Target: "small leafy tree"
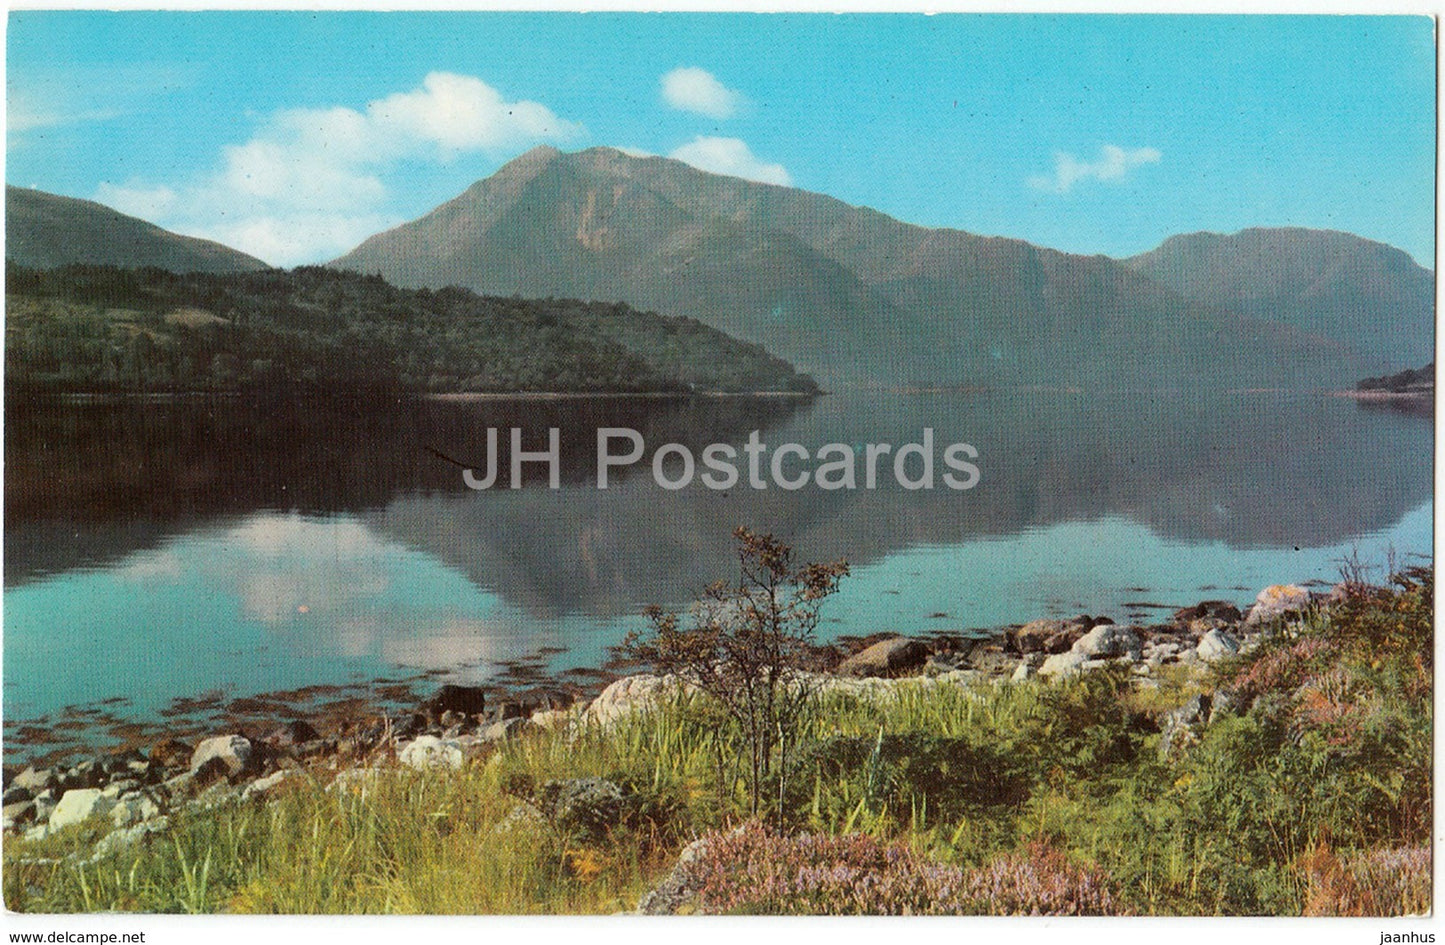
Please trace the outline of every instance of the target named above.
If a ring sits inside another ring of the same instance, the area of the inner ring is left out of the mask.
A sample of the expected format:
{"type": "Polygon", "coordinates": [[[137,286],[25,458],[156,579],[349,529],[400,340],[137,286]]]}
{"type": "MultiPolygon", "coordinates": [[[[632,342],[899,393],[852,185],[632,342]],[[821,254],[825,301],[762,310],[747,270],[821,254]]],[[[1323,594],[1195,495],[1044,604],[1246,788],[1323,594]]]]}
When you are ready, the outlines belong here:
{"type": "Polygon", "coordinates": [[[812,691],[800,674],[810,656],[822,601],[835,592],[849,568],[846,561],[796,566],[793,548],[773,536],[740,527],[733,532],[737,545],[738,575],[735,582],[717,581],[695,602],[686,620],[653,604],[644,611],[652,626],[649,635],[632,635],[625,644],[632,654],[661,672],[678,674],[716,701],[737,724],[745,745],[750,769],[749,789],[752,815],[758,816],[766,782],[778,772],[780,797],[786,756],[812,691]]]}

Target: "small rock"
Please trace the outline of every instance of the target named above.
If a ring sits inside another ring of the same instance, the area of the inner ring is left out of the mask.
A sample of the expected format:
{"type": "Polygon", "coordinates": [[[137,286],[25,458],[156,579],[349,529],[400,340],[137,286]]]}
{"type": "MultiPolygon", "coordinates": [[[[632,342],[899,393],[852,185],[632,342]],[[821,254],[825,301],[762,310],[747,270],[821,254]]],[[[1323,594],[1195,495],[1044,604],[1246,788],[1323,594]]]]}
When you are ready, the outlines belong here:
{"type": "Polygon", "coordinates": [[[586,711],[587,717],[605,725],[627,714],[652,705],[661,700],[674,697],[686,688],[677,677],[640,674],[619,679],[608,685],[592,702],[586,711]]]}
{"type": "Polygon", "coordinates": [[[163,782],[160,787],[167,797],[176,798],[190,795],[198,786],[196,775],[189,771],[185,771],[163,782]]]}
{"type": "Polygon", "coordinates": [[[1166,714],[1161,727],[1162,735],[1159,747],[1160,758],[1166,759],[1175,751],[1197,741],[1199,732],[1205,725],[1209,716],[1211,705],[1211,697],[1207,694],[1196,694],[1172,711],[1166,714]]]}
{"type": "Polygon", "coordinates": [[[923,675],[930,677],[942,676],[959,670],[966,662],[968,654],[961,652],[949,652],[931,655],[923,667],[923,675]]]}
{"type": "Polygon", "coordinates": [[[157,816],[161,813],[161,809],[154,799],[143,793],[138,792],[121,797],[109,813],[113,823],[118,828],[145,821],[157,816]]]}
{"type": "Polygon", "coordinates": [[[246,801],[256,798],[263,797],[286,780],[290,775],[288,771],[282,770],[248,784],[242,789],[241,800],[246,801]]]}
{"type": "Polygon", "coordinates": [[[579,832],[591,838],[601,838],[612,827],[620,822],[624,800],[622,789],[610,780],[595,777],[557,781],[550,781],[543,785],[541,793],[544,808],[561,830],[579,832]]]}
{"type": "Polygon", "coordinates": [[[166,768],[188,767],[195,748],[175,738],[167,738],[152,746],[149,753],[149,759],[154,763],[166,768]]]}
{"type": "Polygon", "coordinates": [[[103,795],[114,799],[118,799],[124,794],[134,790],[140,786],[140,782],[134,779],[128,778],[112,781],[101,790],[103,795]]]}
{"type": "Polygon", "coordinates": [[[1230,692],[1221,690],[1213,693],[1210,702],[1210,709],[1207,724],[1212,725],[1221,718],[1235,713],[1236,703],[1236,696],[1230,692]]]}
{"type": "Polygon", "coordinates": [[[483,741],[492,742],[497,742],[509,740],[527,732],[535,727],[530,718],[516,717],[502,721],[494,722],[479,732],[479,736],[483,741]]]}
{"type": "Polygon", "coordinates": [[[1216,629],[1208,632],[1200,641],[1195,651],[1199,659],[1209,663],[1238,653],[1240,648],[1238,640],[1226,631],[1216,629]]]}
{"type": "Polygon", "coordinates": [[[1245,621],[1245,626],[1251,628],[1263,626],[1279,618],[1298,613],[1309,607],[1312,601],[1310,593],[1305,589],[1296,585],[1273,585],[1260,591],[1245,621]]]}
{"type": "Polygon", "coordinates": [[[297,758],[303,760],[315,758],[336,751],[336,742],[324,739],[317,739],[294,746],[294,753],[297,758]]]}
{"type": "Polygon", "coordinates": [[[320,733],[307,721],[298,719],[286,723],[273,730],[264,740],[276,747],[295,747],[315,740],[320,738],[320,733]]]}
{"type": "Polygon", "coordinates": [[[696,881],[692,874],[692,865],[706,853],[710,843],[710,838],[704,837],[693,841],[682,850],[676,865],[669,875],[656,887],[641,898],[636,911],[642,915],[676,915],[696,894],[696,881]]]}
{"type": "Polygon", "coordinates": [[[84,788],[66,791],[52,812],[48,822],[49,827],[54,830],[83,821],[91,817],[107,813],[116,803],[114,798],[104,796],[98,788],[84,788]]]}
{"type": "Polygon", "coordinates": [[[521,703],[525,713],[529,716],[541,710],[564,710],[573,706],[577,701],[574,693],[562,688],[541,687],[524,691],[517,696],[517,701],[521,703]]]}
{"type": "Polygon", "coordinates": [[[7,806],[13,804],[33,800],[34,794],[30,788],[20,785],[13,785],[4,791],[3,796],[0,802],[7,806]]]}
{"type": "Polygon", "coordinates": [[[547,826],[546,816],[534,805],[525,801],[518,801],[499,822],[495,824],[489,833],[495,835],[544,830],[547,826]]]}
{"type": "Polygon", "coordinates": [[[95,760],[87,758],[71,768],[66,779],[69,784],[77,788],[88,788],[97,787],[102,783],[104,776],[103,772],[95,760]]]}
{"type": "Polygon", "coordinates": [[[37,819],[37,806],[33,798],[21,801],[6,803],[0,810],[0,829],[10,831],[33,822],[37,819]]]}
{"type": "Polygon", "coordinates": [[[1072,650],[1067,652],[1048,656],[1038,670],[1038,675],[1045,677],[1065,678],[1078,674],[1087,659],[1082,653],[1072,650]]]}
{"type": "Polygon", "coordinates": [[[1125,656],[1137,659],[1143,647],[1138,636],[1132,629],[1111,624],[1096,626],[1077,640],[1072,647],[1071,652],[1082,655],[1086,659],[1108,659],[1125,656]]]}
{"type": "Polygon", "coordinates": [[[433,698],[426,703],[426,708],[436,717],[447,711],[455,711],[467,715],[476,715],[485,712],[485,691],[482,687],[451,684],[445,684],[433,698]]]}
{"type": "Polygon", "coordinates": [[[565,726],[578,716],[573,709],[544,709],[536,712],[531,716],[531,722],[540,728],[550,730],[565,726]]]}
{"type": "Polygon", "coordinates": [[[10,788],[23,788],[32,792],[32,797],[42,791],[56,786],[56,774],[51,768],[37,769],[33,766],[28,766],[10,781],[10,788]]]}
{"type": "Polygon", "coordinates": [[[474,720],[469,716],[458,711],[449,709],[441,713],[439,720],[439,724],[446,729],[455,729],[459,730],[465,725],[475,725],[474,720]]]}
{"type": "Polygon", "coordinates": [[[167,830],[170,825],[169,818],[163,814],[124,829],[115,830],[100,840],[95,846],[91,858],[92,862],[114,853],[150,836],[167,830]]]}
{"type": "Polygon", "coordinates": [[[1052,655],[1065,652],[1071,649],[1086,633],[1086,627],[1079,624],[1069,624],[1065,628],[1054,634],[1044,641],[1041,652],[1052,655]]]}
{"type": "Polygon", "coordinates": [[[1021,654],[1043,651],[1047,641],[1058,634],[1067,630],[1070,625],[1064,621],[1055,619],[1044,619],[1029,622],[1017,628],[1006,631],[1006,638],[1009,649],[1021,654]]]}
{"type": "Polygon", "coordinates": [[[1230,602],[1219,600],[1208,600],[1189,607],[1182,608],[1174,613],[1173,618],[1175,625],[1185,629],[1194,621],[1202,619],[1214,619],[1229,624],[1238,623],[1242,616],[1238,608],[1230,602]]]}
{"type": "Polygon", "coordinates": [[[401,763],[417,770],[428,770],[442,768],[461,769],[465,763],[465,756],[460,746],[452,741],[445,741],[429,734],[418,737],[399,751],[398,758],[401,763]]]}
{"type": "Polygon", "coordinates": [[[1220,629],[1228,629],[1232,624],[1221,619],[1207,616],[1195,619],[1189,622],[1186,629],[1189,634],[1196,639],[1213,630],[1220,629]]]}
{"type": "Polygon", "coordinates": [[[930,653],[928,646],[920,641],[904,637],[895,637],[874,644],[843,661],[836,669],[837,674],[859,677],[892,675],[918,669],[924,664],[930,653]]]}
{"type": "Polygon", "coordinates": [[[252,745],[246,738],[236,734],[231,734],[206,739],[197,746],[191,757],[189,767],[192,773],[201,776],[201,769],[209,763],[220,761],[219,769],[213,764],[211,770],[229,777],[236,777],[246,770],[253,756],[252,745]]]}

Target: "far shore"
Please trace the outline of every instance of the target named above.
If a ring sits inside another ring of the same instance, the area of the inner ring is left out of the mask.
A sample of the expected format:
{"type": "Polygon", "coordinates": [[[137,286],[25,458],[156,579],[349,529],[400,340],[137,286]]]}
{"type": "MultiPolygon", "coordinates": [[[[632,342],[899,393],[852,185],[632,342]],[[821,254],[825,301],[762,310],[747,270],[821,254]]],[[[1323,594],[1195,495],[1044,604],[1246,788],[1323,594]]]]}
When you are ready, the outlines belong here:
{"type": "Polygon", "coordinates": [[[1397,391],[1383,390],[1347,390],[1330,392],[1332,396],[1344,397],[1362,401],[1384,401],[1397,402],[1420,401],[1432,401],[1434,397],[1434,387],[1425,389],[1397,391]]]}
{"type": "Polygon", "coordinates": [[[698,397],[713,398],[753,398],[758,397],[807,399],[824,395],[824,391],[811,392],[793,391],[666,391],[644,392],[463,392],[422,394],[420,399],[448,403],[465,403],[528,400],[671,399],[698,397]]]}
{"type": "Polygon", "coordinates": [[[179,403],[213,400],[240,401],[250,398],[294,398],[324,400],[353,397],[394,399],[399,401],[457,403],[623,399],[669,400],[696,398],[723,399],[764,398],[786,398],[809,399],[824,395],[826,391],[657,391],[627,392],[623,391],[571,392],[534,391],[433,393],[412,391],[286,390],[258,392],[229,390],[221,391],[98,391],[10,390],[6,396],[12,404],[19,401],[39,401],[54,404],[85,405],[133,403],[179,403]]]}

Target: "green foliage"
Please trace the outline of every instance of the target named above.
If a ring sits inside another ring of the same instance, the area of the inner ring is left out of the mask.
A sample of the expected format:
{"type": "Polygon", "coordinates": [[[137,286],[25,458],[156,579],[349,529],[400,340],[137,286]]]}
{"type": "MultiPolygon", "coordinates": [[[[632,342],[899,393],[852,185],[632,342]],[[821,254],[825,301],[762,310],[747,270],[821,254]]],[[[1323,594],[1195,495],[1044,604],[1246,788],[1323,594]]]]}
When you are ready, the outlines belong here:
{"type": "Polygon", "coordinates": [[[814,383],[756,345],[745,344],[695,321],[640,312],[619,304],[550,299],[484,298],[462,289],[403,290],[371,277],[313,267],[218,275],[88,266],[42,271],[7,266],[6,373],[11,388],[74,391],[373,390],[424,393],[548,391],[562,392],[817,391],[814,383]]]}
{"type": "MultiPolygon", "coordinates": [[[[740,527],[733,532],[737,545],[738,576],[735,582],[716,581],[695,603],[685,628],[678,616],[651,605],[646,612],[653,628],[650,636],[630,635],[624,645],[634,658],[689,681],[721,707],[741,734],[740,745],[748,753],[751,815],[759,815],[766,787],[777,773],[786,771],[788,748],[795,747],[799,725],[810,701],[811,689],[800,673],[810,659],[822,601],[833,594],[848,571],[847,561],[796,566],[792,549],[779,539],[740,527]]],[[[781,799],[786,787],[780,779],[776,793],[781,799]]]]}

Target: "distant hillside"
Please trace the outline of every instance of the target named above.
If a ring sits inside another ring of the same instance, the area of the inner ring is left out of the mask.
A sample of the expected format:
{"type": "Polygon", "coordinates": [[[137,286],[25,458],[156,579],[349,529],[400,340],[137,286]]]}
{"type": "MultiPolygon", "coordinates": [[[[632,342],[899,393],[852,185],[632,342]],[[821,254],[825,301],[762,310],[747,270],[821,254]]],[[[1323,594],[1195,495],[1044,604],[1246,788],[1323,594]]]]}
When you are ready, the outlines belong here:
{"type": "Polygon", "coordinates": [[[368,390],[404,392],[560,392],[817,391],[814,382],[757,346],[735,340],[696,321],[641,312],[621,304],[480,297],[464,289],[401,290],[379,279],[312,267],[237,274],[188,274],[89,266],[44,271],[7,266],[6,305],[6,383],[11,390],[100,391],[368,390]]]}
{"type": "Polygon", "coordinates": [[[1401,250],[1343,232],[1288,228],[1254,228],[1231,235],[1196,233],[1172,237],[1150,252],[1124,260],[1125,264],[1198,302],[1345,341],[1397,369],[1429,358],[1434,348],[1434,275],[1401,250]]]}
{"type": "Polygon", "coordinates": [[[1014,240],[918,227],[819,194],[705,173],[673,159],[632,157],[604,147],[571,154],[538,147],[416,221],[375,236],[331,264],[411,286],[462,285],[481,292],[606,299],[695,318],[762,345],[831,383],[873,385],[1040,384],[1114,390],[1205,383],[1215,386],[1297,386],[1370,373],[1384,363],[1346,338],[1195,301],[1114,259],[1069,255],[1014,240]]]}
{"type": "Polygon", "coordinates": [[[27,267],[46,269],[75,264],[113,265],[127,268],[150,266],[175,272],[198,272],[219,273],[252,271],[267,268],[264,262],[214,242],[179,235],[94,202],[9,186],[6,191],[5,250],[6,259],[27,267]]]}
{"type": "Polygon", "coordinates": [[[1435,381],[1434,363],[1430,362],[1420,369],[1408,369],[1389,376],[1367,378],[1357,382],[1356,389],[1360,391],[1374,391],[1392,393],[1433,393],[1435,381]]]}

